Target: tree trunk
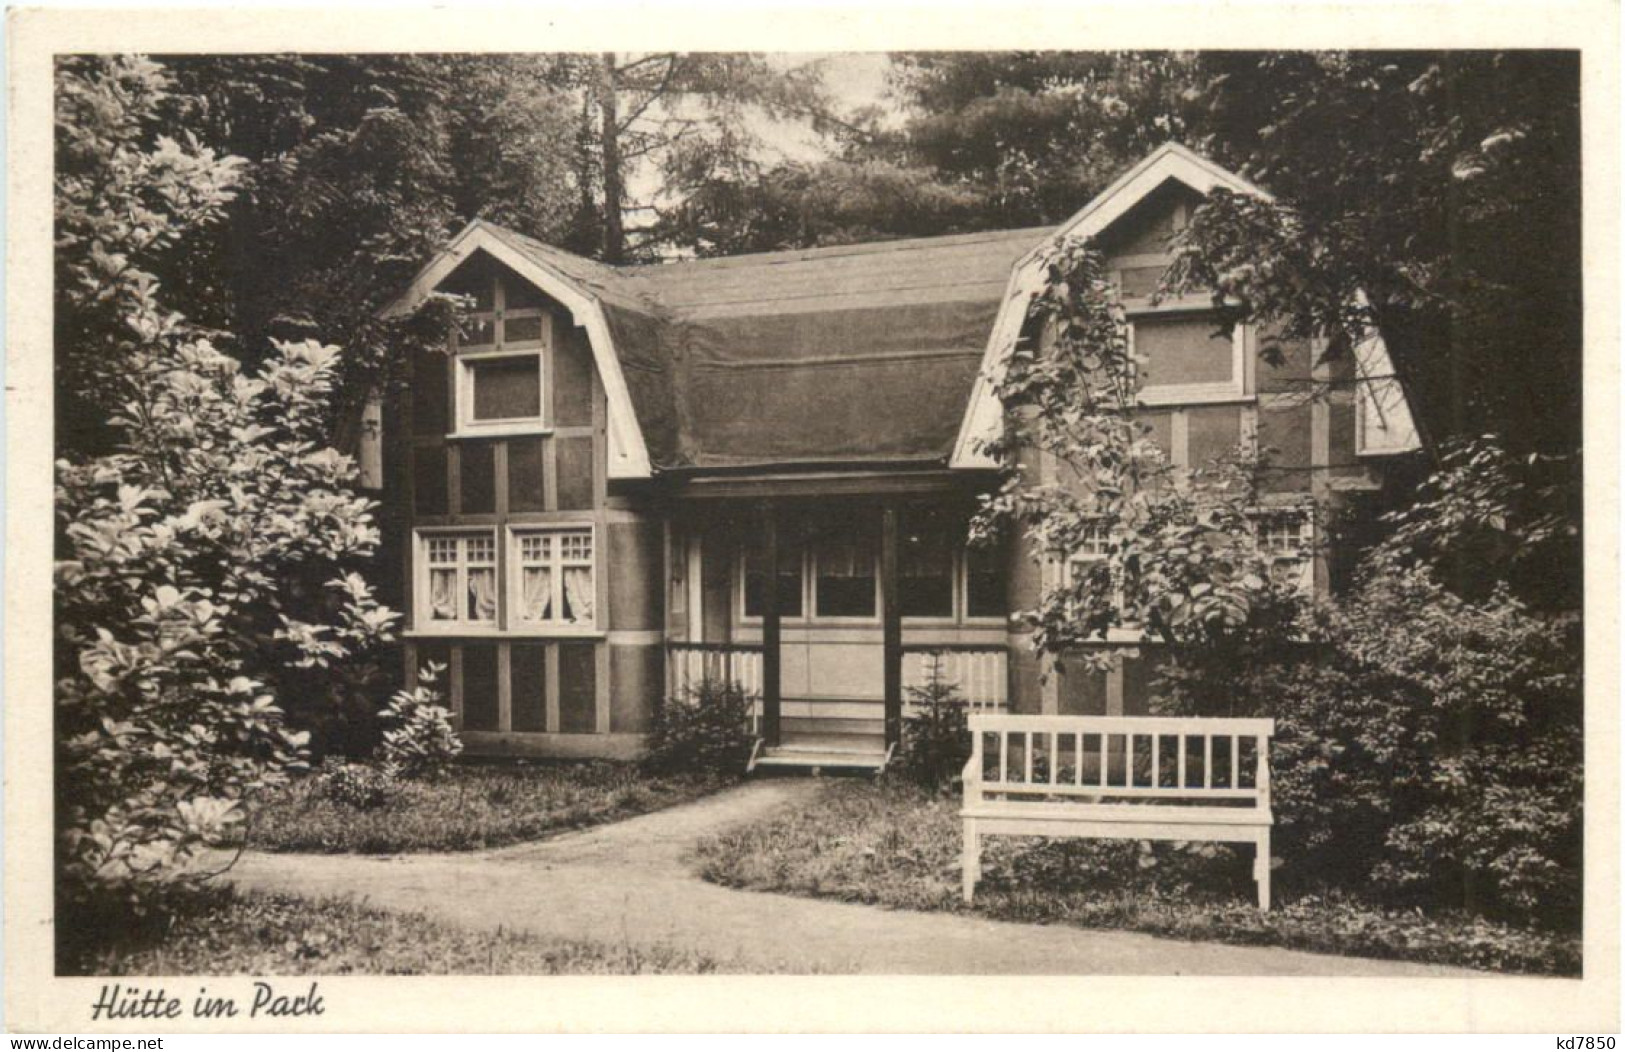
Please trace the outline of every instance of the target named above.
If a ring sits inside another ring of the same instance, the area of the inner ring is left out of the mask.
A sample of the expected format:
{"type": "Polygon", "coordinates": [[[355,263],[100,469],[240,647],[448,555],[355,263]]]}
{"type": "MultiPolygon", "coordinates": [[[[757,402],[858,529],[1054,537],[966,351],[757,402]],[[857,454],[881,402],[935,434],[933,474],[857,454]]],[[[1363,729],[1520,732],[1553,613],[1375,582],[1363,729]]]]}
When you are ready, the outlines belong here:
{"type": "Polygon", "coordinates": [[[604,52],[600,60],[598,101],[601,118],[601,132],[600,141],[602,157],[603,192],[602,261],[613,264],[622,262],[625,254],[625,238],[622,213],[624,194],[622,164],[620,154],[615,56],[613,52],[604,52]]]}

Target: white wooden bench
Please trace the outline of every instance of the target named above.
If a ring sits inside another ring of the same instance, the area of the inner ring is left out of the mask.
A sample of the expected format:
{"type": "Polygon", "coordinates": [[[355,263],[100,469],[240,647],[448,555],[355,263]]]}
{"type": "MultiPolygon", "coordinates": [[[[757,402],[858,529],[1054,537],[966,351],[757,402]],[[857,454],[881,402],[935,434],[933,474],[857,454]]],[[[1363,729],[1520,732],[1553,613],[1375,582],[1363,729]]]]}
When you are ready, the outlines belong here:
{"type": "Polygon", "coordinates": [[[1270,909],[1270,805],[1268,747],[1275,728],[1272,719],[1206,719],[973,714],[968,718],[974,746],[964,772],[963,894],[970,903],[981,874],[981,838],[996,835],[1234,842],[1255,844],[1254,874],[1260,910],[1270,909]]]}

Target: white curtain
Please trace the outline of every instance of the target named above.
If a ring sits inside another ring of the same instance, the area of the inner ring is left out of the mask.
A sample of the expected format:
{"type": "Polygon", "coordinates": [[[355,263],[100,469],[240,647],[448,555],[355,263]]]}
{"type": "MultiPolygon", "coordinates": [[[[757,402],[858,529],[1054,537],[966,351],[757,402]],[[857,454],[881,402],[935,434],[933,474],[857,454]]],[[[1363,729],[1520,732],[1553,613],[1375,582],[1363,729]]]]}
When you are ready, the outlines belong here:
{"type": "Polygon", "coordinates": [[[523,572],[520,618],[527,621],[542,621],[548,619],[551,615],[552,583],[552,572],[550,567],[526,567],[523,572]]]}
{"type": "Polygon", "coordinates": [[[469,615],[471,620],[484,621],[494,620],[497,602],[494,570],[489,568],[468,570],[469,606],[469,615]]]}
{"type": "Polygon", "coordinates": [[[574,624],[586,624],[591,622],[593,615],[593,601],[591,593],[591,570],[587,567],[564,567],[562,579],[567,617],[574,624]]]}
{"type": "Polygon", "coordinates": [[[455,592],[456,570],[432,570],[430,577],[431,594],[430,601],[432,618],[436,620],[456,620],[457,613],[455,592]]]}

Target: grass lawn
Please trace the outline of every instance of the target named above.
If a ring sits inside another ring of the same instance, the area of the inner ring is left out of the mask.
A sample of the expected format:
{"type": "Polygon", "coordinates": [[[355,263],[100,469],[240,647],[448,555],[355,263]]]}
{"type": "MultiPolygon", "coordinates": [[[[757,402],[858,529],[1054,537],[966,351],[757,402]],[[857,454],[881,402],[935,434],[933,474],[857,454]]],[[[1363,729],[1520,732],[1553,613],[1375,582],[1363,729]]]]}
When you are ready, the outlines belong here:
{"type": "Polygon", "coordinates": [[[714,776],[650,776],[630,764],[596,761],[457,765],[435,782],[400,781],[384,801],[363,807],[336,797],[322,772],[302,777],[260,804],[247,826],[248,847],[257,850],[330,853],[384,853],[473,850],[525,841],[559,831],[617,820],[695,799],[730,783],[714,776]]]}
{"type": "MultiPolygon", "coordinates": [[[[1523,929],[1462,916],[1379,909],[1342,895],[1281,896],[1268,915],[1255,910],[1250,850],[1205,844],[1184,852],[1165,844],[1146,849],[1133,842],[1065,841],[1000,837],[985,840],[975,911],[999,919],[1138,931],[1184,939],[1268,945],[1346,955],[1378,957],[1529,973],[1578,975],[1581,957],[1579,935],[1523,929]]],[[[930,911],[962,911],[960,876],[961,827],[958,796],[933,796],[893,779],[831,781],[811,804],[704,841],[698,851],[703,877],[723,885],[930,911]]]]}
{"type": "Polygon", "coordinates": [[[60,970],[67,975],[408,975],[429,974],[462,975],[696,974],[725,970],[715,960],[693,952],[610,943],[567,941],[508,931],[467,931],[414,914],[388,912],[340,900],[310,901],[283,895],[241,895],[219,889],[190,896],[173,914],[173,922],[155,920],[137,931],[121,926],[124,937],[92,946],[64,947],[60,970]]]}

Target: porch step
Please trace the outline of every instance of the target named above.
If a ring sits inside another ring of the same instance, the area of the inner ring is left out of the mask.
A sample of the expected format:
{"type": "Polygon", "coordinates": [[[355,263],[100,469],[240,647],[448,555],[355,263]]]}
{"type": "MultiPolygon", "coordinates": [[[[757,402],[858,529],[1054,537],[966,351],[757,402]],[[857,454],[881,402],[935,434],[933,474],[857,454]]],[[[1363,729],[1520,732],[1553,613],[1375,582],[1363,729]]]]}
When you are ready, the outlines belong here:
{"type": "Polygon", "coordinates": [[[753,768],[794,769],[806,771],[824,770],[879,771],[887,760],[883,734],[793,733],[786,732],[777,747],[763,746],[756,757],[753,768]]]}
{"type": "Polygon", "coordinates": [[[884,703],[879,699],[821,698],[784,698],[781,703],[781,718],[805,718],[866,719],[883,720],[884,703]]]}
{"type": "Polygon", "coordinates": [[[859,755],[847,753],[818,753],[812,752],[783,754],[770,750],[757,758],[754,769],[788,769],[812,772],[827,770],[863,771],[878,772],[885,765],[884,753],[871,755],[859,755]]]}
{"type": "Polygon", "coordinates": [[[832,735],[862,737],[883,737],[884,721],[882,715],[874,718],[859,717],[794,716],[785,715],[781,717],[781,730],[784,735],[832,735]]]}
{"type": "Polygon", "coordinates": [[[787,753],[810,752],[862,755],[883,755],[885,751],[884,734],[878,730],[872,734],[854,734],[823,732],[813,733],[784,731],[779,745],[773,748],[779,752],[787,753]]]}

